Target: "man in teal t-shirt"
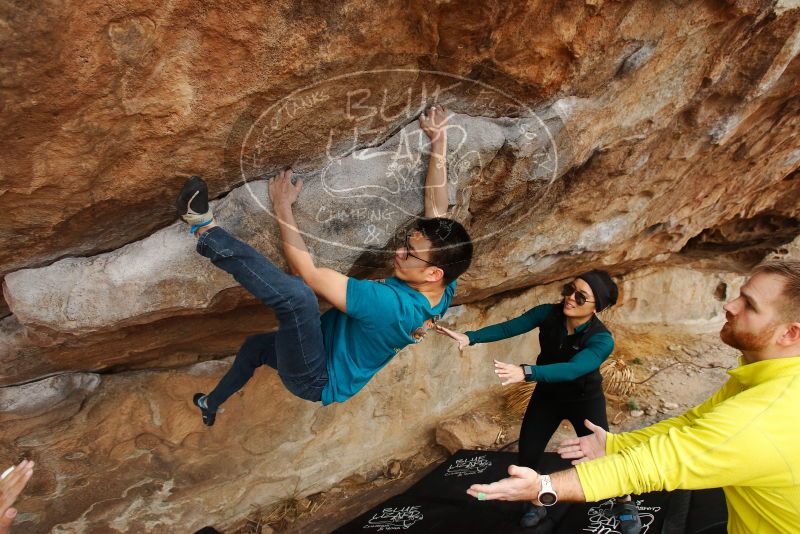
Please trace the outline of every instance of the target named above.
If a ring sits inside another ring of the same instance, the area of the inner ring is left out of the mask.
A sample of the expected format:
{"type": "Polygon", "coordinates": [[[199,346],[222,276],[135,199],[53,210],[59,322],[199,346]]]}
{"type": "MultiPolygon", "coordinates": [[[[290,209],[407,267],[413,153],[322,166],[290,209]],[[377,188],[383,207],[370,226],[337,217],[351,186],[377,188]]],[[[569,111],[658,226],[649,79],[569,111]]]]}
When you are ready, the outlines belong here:
{"type": "Polygon", "coordinates": [[[192,177],[180,192],[176,204],[179,215],[192,226],[191,232],[198,236],[197,251],[234,277],[241,285],[274,311],[279,322],[279,330],[248,337],[239,350],[231,368],[209,394],[196,393],[192,402],[200,409],[205,425],[212,425],[220,405],[249,381],[257,367],[265,364],[276,369],[286,388],[298,397],[327,404],[344,401],[354,395],[405,346],[420,340],[449,306],[455,292],[456,280],[470,265],[473,246],[466,231],[458,222],[443,217],[448,207],[446,160],[446,111],[435,106],[420,117],[420,126],[431,140],[431,154],[425,186],[425,215],[406,236],[404,244],[395,251],[393,276],[383,281],[357,280],[333,270],[316,266],[297,228],[292,209],[302,186],[302,179],[293,184],[290,170],[283,171],[270,181],[269,190],[273,209],[280,227],[284,252],[290,268],[298,277],[283,272],[262,255],[215,224],[208,202],[207,185],[198,177],[192,177]],[[324,298],[335,307],[320,317],[317,296],[324,298]]]}
{"type": "Polygon", "coordinates": [[[356,394],[369,380],[378,371],[391,360],[394,355],[407,345],[418,342],[448,308],[456,289],[456,279],[448,283],[438,304],[433,307],[424,295],[399,278],[391,277],[382,282],[349,278],[347,286],[347,314],[334,309],[325,313],[322,318],[323,337],[332,343],[326,345],[329,380],[322,392],[322,404],[341,402],[356,394]]]}

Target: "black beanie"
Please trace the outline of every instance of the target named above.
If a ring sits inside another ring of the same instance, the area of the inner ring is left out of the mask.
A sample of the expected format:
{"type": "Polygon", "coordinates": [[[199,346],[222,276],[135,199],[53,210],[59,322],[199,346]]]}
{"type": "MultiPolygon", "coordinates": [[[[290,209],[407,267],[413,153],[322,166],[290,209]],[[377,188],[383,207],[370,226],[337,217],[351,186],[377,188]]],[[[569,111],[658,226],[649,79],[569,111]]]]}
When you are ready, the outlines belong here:
{"type": "Polygon", "coordinates": [[[616,304],[618,296],[618,287],[607,272],[595,269],[576,276],[584,281],[591,287],[594,296],[596,311],[599,312],[608,307],[616,304]]]}

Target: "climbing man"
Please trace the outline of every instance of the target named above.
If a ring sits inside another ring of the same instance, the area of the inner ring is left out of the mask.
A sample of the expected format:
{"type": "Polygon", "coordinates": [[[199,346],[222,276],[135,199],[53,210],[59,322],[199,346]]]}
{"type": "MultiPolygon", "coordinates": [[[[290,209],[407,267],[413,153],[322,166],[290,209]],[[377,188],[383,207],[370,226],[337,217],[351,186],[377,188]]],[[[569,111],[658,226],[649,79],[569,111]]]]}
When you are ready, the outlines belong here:
{"type": "Polygon", "coordinates": [[[509,467],[510,477],[491,484],[475,484],[467,492],[478,499],[527,500],[549,506],[558,501],[597,501],[630,493],[639,494],[658,490],[722,488],[726,498],[728,514],[727,532],[773,534],[797,532],[800,524],[800,437],[792,422],[800,406],[800,269],[800,261],[771,261],[757,266],[737,297],[724,306],[727,321],[719,333],[724,343],[741,351],[739,366],[727,373],[731,376],[722,387],[704,402],[683,414],[639,430],[615,435],[587,422],[592,434],[563,442],[559,450],[561,456],[572,460],[577,467],[549,475],[541,475],[529,468],[514,466],[509,467]]]}
{"type": "Polygon", "coordinates": [[[292,170],[285,170],[269,181],[269,193],[281,233],[283,250],[293,276],[284,272],[253,248],[237,239],[216,224],[209,206],[207,185],[198,177],[189,178],[175,202],[180,217],[191,225],[191,232],[198,237],[197,251],[234,277],[242,286],[275,312],[279,324],[278,331],[252,335],[243,342],[230,369],[211,392],[194,394],[193,402],[200,409],[204,424],[212,426],[221,405],[251,378],[256,368],[265,364],[275,369],[286,388],[297,397],[326,404],[345,401],[354,395],[405,346],[418,342],[447,309],[455,292],[457,278],[469,268],[473,247],[468,233],[459,222],[443,217],[448,209],[446,160],[448,115],[441,106],[433,106],[419,117],[420,127],[430,139],[430,157],[424,190],[424,216],[406,236],[404,244],[394,252],[393,276],[382,281],[358,280],[329,269],[316,266],[297,228],[292,209],[302,187],[302,180],[292,183],[292,170]],[[316,296],[326,299],[334,307],[321,317],[316,296]]]}

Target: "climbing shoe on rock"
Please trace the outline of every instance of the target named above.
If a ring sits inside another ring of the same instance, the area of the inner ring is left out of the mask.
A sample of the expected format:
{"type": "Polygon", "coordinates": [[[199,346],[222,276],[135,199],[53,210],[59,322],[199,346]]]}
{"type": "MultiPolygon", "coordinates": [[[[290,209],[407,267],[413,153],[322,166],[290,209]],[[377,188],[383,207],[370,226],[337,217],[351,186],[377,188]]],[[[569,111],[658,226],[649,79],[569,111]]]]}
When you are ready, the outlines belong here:
{"type": "Polygon", "coordinates": [[[216,413],[208,409],[207,405],[206,396],[202,393],[196,393],[193,398],[193,404],[199,408],[201,412],[203,423],[207,426],[211,426],[214,424],[215,418],[216,413]]]}
{"type": "Polygon", "coordinates": [[[192,176],[185,183],[176,200],[176,209],[178,214],[183,220],[191,225],[190,233],[194,233],[198,228],[211,224],[214,220],[212,211],[209,205],[208,196],[208,188],[203,179],[198,176],[192,176]]]}

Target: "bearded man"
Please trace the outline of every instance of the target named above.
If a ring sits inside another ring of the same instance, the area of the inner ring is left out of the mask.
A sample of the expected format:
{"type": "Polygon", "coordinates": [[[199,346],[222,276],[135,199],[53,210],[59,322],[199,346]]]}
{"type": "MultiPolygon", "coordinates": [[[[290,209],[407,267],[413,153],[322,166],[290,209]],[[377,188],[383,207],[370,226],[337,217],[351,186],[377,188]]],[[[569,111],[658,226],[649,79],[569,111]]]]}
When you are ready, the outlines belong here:
{"type": "Polygon", "coordinates": [[[639,494],[658,490],[723,488],[728,512],[727,532],[734,534],[755,533],[764,534],[800,532],[800,432],[792,421],[800,411],[800,261],[772,261],[757,266],[739,295],[724,306],[727,321],[719,334],[723,342],[741,351],[740,365],[729,372],[729,380],[706,401],[683,414],[633,432],[611,434],[592,424],[592,434],[563,442],[558,450],[561,456],[572,460],[576,467],[547,476],[517,465],[509,468],[510,477],[494,483],[473,485],[467,492],[479,499],[529,500],[549,506],[558,501],[598,501],[631,493],[639,494]]]}

